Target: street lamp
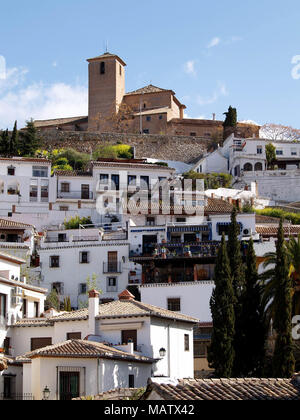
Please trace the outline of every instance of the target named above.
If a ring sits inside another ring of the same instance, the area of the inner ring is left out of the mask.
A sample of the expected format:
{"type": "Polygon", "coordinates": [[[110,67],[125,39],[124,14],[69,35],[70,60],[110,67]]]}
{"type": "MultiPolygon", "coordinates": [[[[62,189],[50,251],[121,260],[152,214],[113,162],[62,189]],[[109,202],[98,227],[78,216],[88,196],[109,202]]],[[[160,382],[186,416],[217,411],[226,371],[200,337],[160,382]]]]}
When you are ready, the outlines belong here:
{"type": "Polygon", "coordinates": [[[161,358],[164,358],[165,357],[167,352],[165,348],[161,348],[159,352],[161,358]]]}
{"type": "Polygon", "coordinates": [[[47,400],[45,401],[49,400],[50,395],[50,391],[48,387],[46,386],[43,391],[43,400],[47,400]]]}

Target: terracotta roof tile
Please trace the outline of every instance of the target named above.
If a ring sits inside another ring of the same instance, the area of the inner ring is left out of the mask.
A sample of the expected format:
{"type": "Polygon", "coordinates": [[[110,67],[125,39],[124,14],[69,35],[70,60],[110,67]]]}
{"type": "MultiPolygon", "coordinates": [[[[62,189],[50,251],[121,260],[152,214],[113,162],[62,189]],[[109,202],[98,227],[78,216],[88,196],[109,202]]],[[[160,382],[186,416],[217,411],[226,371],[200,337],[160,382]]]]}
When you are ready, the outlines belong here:
{"type": "MultiPolygon", "coordinates": [[[[263,236],[268,236],[277,237],[279,223],[277,224],[272,224],[274,225],[269,224],[261,225],[256,225],[256,231],[257,233],[262,235],[263,236]]],[[[284,225],[283,227],[285,236],[298,236],[300,233],[300,225],[284,225]]]]}
{"type": "Polygon", "coordinates": [[[181,380],[176,386],[173,384],[158,384],[153,382],[149,385],[145,394],[141,399],[147,399],[153,391],[160,395],[165,400],[300,400],[300,384],[299,379],[292,379],[212,379],[190,380],[181,380]]]}
{"type": "Polygon", "coordinates": [[[33,228],[33,225],[27,224],[9,219],[0,218],[0,229],[26,229],[33,228]]]}
{"type": "Polygon", "coordinates": [[[88,117],[86,116],[80,116],[80,117],[60,118],[56,119],[44,120],[35,120],[34,123],[35,127],[38,128],[48,127],[52,126],[56,126],[60,125],[73,123],[84,122],[88,120],[88,117]]]}
{"type": "Polygon", "coordinates": [[[154,93],[167,92],[172,90],[164,89],[160,88],[151,84],[149,85],[144,87],[127,93],[126,95],[136,95],[154,93]]]}
{"type": "MultiPolygon", "coordinates": [[[[99,314],[96,319],[105,319],[114,318],[131,317],[150,316],[163,318],[176,320],[185,322],[196,323],[200,321],[198,319],[175,312],[172,312],[168,310],[132,300],[127,300],[121,301],[117,300],[106,304],[99,305],[99,314]]],[[[77,311],[70,312],[50,318],[47,322],[57,322],[77,320],[84,320],[88,319],[88,309],[84,308],[77,311]]]]}
{"type": "Polygon", "coordinates": [[[143,356],[127,353],[102,343],[82,340],[70,340],[65,342],[45,347],[29,353],[25,354],[23,358],[48,357],[76,357],[85,358],[96,357],[122,360],[128,360],[147,363],[152,363],[153,359],[143,356]]]}

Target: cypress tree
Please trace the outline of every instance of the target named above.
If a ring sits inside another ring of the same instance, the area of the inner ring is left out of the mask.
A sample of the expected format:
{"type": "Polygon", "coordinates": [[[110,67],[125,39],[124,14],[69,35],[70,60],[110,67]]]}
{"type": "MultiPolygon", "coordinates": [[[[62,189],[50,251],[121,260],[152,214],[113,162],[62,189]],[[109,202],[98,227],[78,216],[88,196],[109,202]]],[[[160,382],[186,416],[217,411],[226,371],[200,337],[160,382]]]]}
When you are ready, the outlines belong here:
{"type": "Polygon", "coordinates": [[[252,238],[249,242],[247,255],[246,268],[246,276],[245,289],[242,297],[241,318],[241,334],[240,339],[242,356],[239,364],[240,366],[240,375],[247,377],[260,377],[262,374],[265,357],[265,345],[266,333],[264,315],[261,299],[262,294],[256,264],[256,255],[252,238]]]}
{"type": "Polygon", "coordinates": [[[273,325],[277,335],[273,360],[273,371],[274,377],[281,378],[290,378],[295,372],[295,360],[293,352],[292,327],[292,281],[289,275],[289,268],[284,238],[283,220],[281,219],[277,237],[276,254],[275,279],[276,287],[274,301],[274,321],[273,325]]]}
{"type": "Polygon", "coordinates": [[[22,133],[20,141],[20,155],[23,156],[27,156],[32,157],[35,153],[39,146],[40,140],[39,140],[37,135],[37,131],[34,125],[34,122],[35,121],[31,120],[26,122],[26,129],[22,133]]]}
{"type": "Polygon", "coordinates": [[[0,142],[0,155],[6,157],[10,156],[9,155],[9,150],[10,142],[8,129],[7,129],[1,133],[0,142]]]}
{"type": "Polygon", "coordinates": [[[234,341],[235,357],[234,369],[233,371],[235,376],[241,376],[241,367],[243,355],[243,349],[241,343],[241,337],[243,333],[243,327],[241,321],[242,303],[242,299],[245,283],[245,270],[241,250],[241,243],[239,239],[240,231],[240,226],[237,221],[237,209],[234,207],[231,217],[231,223],[229,229],[227,249],[229,257],[232,277],[234,296],[235,324],[235,337],[234,341]]]}
{"type": "Polygon", "coordinates": [[[237,125],[237,109],[230,106],[227,113],[226,111],[224,114],[225,116],[226,114],[225,122],[224,120],[223,126],[224,128],[229,127],[233,127],[234,129],[237,125]]]}
{"type": "Polygon", "coordinates": [[[214,280],[215,286],[210,303],[213,321],[212,341],[208,353],[208,360],[211,368],[215,369],[215,373],[217,377],[230,378],[232,375],[232,371],[234,360],[234,350],[233,346],[235,318],[233,305],[234,295],[232,285],[232,280],[230,266],[226,246],[225,235],[223,234],[221,246],[219,250],[216,263],[214,280]]]}
{"type": "Polygon", "coordinates": [[[17,127],[17,121],[15,121],[15,122],[12,134],[10,139],[9,148],[9,155],[13,157],[18,155],[19,147],[19,137],[17,127]]]}

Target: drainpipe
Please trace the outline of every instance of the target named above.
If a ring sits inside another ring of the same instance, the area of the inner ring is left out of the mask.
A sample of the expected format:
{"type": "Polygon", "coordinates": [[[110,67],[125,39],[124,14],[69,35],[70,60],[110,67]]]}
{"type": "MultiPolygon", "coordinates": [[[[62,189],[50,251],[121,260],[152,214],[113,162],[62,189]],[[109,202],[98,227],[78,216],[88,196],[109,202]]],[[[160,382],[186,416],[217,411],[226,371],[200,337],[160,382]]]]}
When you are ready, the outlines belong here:
{"type": "Polygon", "coordinates": [[[168,324],[168,376],[170,379],[171,375],[171,368],[170,351],[170,324],[168,324]]]}

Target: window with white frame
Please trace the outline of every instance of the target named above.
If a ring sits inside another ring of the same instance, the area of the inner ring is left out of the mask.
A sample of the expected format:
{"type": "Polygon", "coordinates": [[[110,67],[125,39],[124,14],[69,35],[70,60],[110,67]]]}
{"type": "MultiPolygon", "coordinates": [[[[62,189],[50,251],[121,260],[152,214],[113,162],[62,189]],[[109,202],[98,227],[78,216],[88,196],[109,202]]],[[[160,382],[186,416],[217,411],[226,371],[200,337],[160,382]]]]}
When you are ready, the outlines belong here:
{"type": "Polygon", "coordinates": [[[89,264],[90,262],[90,258],[89,258],[90,256],[88,251],[83,251],[81,252],[80,253],[80,264],[89,264]]]}
{"type": "Polygon", "coordinates": [[[33,166],[32,171],[33,177],[40,177],[38,178],[44,177],[48,177],[48,167],[40,166],[33,166]]]}

